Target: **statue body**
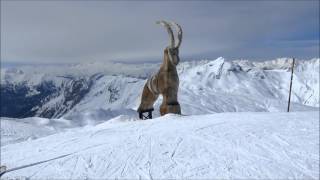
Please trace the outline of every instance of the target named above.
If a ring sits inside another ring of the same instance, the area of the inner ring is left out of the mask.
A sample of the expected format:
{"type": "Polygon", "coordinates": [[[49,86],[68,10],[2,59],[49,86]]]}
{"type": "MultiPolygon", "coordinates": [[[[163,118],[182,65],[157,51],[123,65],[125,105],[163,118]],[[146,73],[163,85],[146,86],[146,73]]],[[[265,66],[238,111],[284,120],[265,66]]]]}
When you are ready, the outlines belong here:
{"type": "Polygon", "coordinates": [[[157,99],[159,95],[163,95],[163,100],[160,109],[160,114],[163,115],[170,113],[181,114],[181,110],[180,105],[178,102],[178,97],[179,79],[176,67],[180,61],[179,54],[179,47],[181,42],[182,36],[182,31],[180,26],[175,23],[170,23],[174,25],[179,29],[178,33],[178,37],[179,41],[177,46],[174,46],[174,37],[169,23],[162,21],[158,23],[163,25],[167,28],[169,35],[171,39],[171,45],[166,48],[165,47],[163,61],[158,72],[149,78],[145,84],[143,89],[140,106],[137,111],[140,113],[145,112],[149,110],[153,110],[153,104],[157,99]]]}

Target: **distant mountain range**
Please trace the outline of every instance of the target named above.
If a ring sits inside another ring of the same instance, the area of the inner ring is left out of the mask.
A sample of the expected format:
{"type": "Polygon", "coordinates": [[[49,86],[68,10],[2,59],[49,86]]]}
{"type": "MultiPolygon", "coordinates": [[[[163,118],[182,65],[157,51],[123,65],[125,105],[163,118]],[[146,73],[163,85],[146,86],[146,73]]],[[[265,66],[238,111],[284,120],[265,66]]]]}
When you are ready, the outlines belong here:
{"type": "MultiPolygon", "coordinates": [[[[17,68],[9,68],[1,69],[1,117],[9,117],[20,118],[36,116],[40,117],[53,118],[63,117],[67,119],[72,119],[86,116],[95,119],[99,118],[101,113],[108,114],[115,116],[119,114],[131,114],[138,107],[142,89],[147,77],[156,72],[159,64],[134,64],[112,63],[99,63],[95,62],[58,67],[54,66],[37,67],[33,66],[25,66],[17,68]]],[[[178,65],[178,70],[180,78],[179,101],[181,105],[183,114],[204,114],[218,112],[259,111],[286,111],[290,76],[291,59],[285,58],[262,62],[255,62],[243,60],[228,61],[222,58],[214,60],[206,60],[183,62],[178,65]]],[[[319,108],[319,58],[308,60],[297,60],[293,81],[292,110],[311,110],[319,108]]],[[[161,96],[154,106],[157,110],[161,102],[161,96]]],[[[160,115],[155,110],[155,116],[160,115]]]]}

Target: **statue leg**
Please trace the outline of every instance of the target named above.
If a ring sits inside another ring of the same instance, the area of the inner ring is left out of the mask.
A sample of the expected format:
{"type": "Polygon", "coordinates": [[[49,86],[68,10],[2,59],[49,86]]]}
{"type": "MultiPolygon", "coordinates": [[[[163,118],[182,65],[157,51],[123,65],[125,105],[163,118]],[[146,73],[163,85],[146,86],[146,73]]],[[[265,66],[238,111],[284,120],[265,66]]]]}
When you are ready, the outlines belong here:
{"type": "Polygon", "coordinates": [[[157,100],[158,96],[158,95],[153,94],[149,89],[147,85],[148,84],[145,84],[142,95],[141,100],[140,106],[139,107],[137,111],[140,113],[143,112],[150,110],[153,110],[153,105],[156,100],[157,100]]]}
{"type": "Polygon", "coordinates": [[[160,112],[161,116],[162,116],[169,113],[180,114],[181,114],[181,108],[179,103],[177,102],[173,103],[162,103],[160,107],[160,112]]]}
{"type": "Polygon", "coordinates": [[[181,108],[179,103],[178,102],[174,102],[176,103],[170,104],[167,105],[168,113],[181,114],[181,108]]]}
{"type": "Polygon", "coordinates": [[[168,88],[168,89],[163,95],[163,101],[160,107],[160,112],[161,116],[162,116],[169,113],[180,114],[181,114],[181,109],[180,105],[177,100],[177,90],[176,92],[175,88],[168,88]]]}

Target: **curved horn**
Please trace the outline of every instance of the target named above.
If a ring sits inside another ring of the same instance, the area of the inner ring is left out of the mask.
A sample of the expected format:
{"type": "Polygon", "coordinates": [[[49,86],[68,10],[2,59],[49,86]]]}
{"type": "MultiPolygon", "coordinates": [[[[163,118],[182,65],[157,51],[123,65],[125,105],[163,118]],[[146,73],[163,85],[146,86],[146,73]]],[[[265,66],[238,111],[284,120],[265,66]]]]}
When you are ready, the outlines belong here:
{"type": "Polygon", "coordinates": [[[170,22],[171,26],[172,24],[178,32],[178,42],[176,46],[174,47],[179,48],[180,47],[182,40],[182,33],[183,35],[182,29],[180,25],[174,22],[170,22]]]}
{"type": "Polygon", "coordinates": [[[165,21],[161,20],[162,21],[158,21],[155,23],[160,24],[165,27],[166,27],[167,30],[169,35],[170,41],[170,47],[173,48],[175,44],[175,42],[173,32],[169,24],[165,21]]]}

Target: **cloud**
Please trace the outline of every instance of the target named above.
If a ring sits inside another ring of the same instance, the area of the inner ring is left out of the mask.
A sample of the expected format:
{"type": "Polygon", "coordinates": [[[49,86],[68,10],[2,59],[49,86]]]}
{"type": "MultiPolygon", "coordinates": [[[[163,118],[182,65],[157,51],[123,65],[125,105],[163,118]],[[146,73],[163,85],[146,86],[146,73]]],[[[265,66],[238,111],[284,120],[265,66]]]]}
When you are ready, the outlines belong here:
{"type": "Polygon", "coordinates": [[[168,44],[168,36],[164,28],[155,24],[155,20],[164,19],[175,20],[183,26],[184,36],[181,48],[181,56],[187,58],[194,58],[206,56],[213,58],[220,56],[235,58],[243,58],[266,59],[276,56],[293,56],[304,58],[319,56],[319,1],[263,1],[259,2],[249,1],[236,2],[204,1],[198,2],[190,1],[153,1],[149,2],[143,1],[129,2],[98,1],[1,1],[1,62],[42,63],[71,63],[87,61],[98,61],[121,60],[130,62],[142,60],[149,61],[158,61],[162,56],[163,50],[168,44]]]}

